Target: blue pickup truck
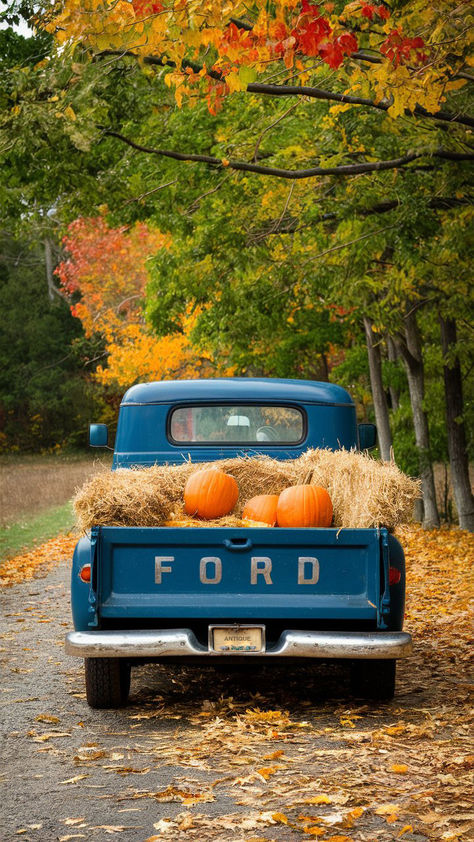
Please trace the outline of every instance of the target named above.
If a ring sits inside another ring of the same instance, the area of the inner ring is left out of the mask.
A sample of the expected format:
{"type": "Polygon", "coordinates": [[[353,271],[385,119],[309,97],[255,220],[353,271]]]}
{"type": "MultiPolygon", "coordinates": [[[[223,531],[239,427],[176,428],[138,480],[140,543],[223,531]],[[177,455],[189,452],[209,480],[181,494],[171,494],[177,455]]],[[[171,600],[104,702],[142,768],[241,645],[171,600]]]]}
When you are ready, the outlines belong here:
{"type": "MultiPolygon", "coordinates": [[[[359,698],[388,699],[394,696],[396,660],[411,654],[411,635],[402,631],[405,595],[405,565],[402,547],[387,529],[215,527],[133,527],[99,526],[79,540],[74,553],[72,573],[72,610],[75,630],[66,635],[66,653],[85,658],[87,702],[94,708],[118,707],[127,703],[132,665],[151,661],[222,665],[308,659],[344,659],[351,663],[352,692],[359,698]]],[[[366,449],[375,446],[375,426],[357,423],[354,403],[347,391],[333,384],[298,380],[233,378],[137,384],[128,390],[121,402],[112,469],[179,463],[190,458],[196,463],[243,455],[266,454],[281,460],[298,458],[307,448],[366,449]]],[[[90,445],[98,447],[109,444],[106,425],[90,425],[90,445]]]]}

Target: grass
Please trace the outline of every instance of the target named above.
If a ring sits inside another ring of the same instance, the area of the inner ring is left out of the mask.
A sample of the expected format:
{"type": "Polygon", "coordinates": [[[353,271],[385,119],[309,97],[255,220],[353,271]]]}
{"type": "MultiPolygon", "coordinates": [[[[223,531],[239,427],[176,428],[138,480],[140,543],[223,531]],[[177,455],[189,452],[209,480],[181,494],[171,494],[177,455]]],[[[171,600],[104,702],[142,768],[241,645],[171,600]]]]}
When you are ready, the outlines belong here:
{"type": "Polygon", "coordinates": [[[34,516],[62,506],[71,498],[79,487],[94,474],[110,467],[110,454],[100,452],[99,458],[97,454],[47,455],[40,456],[30,455],[0,456],[0,527],[10,527],[23,520],[28,520],[34,516]]]}
{"type": "Polygon", "coordinates": [[[74,525],[74,515],[70,501],[61,505],[49,508],[39,514],[25,517],[18,521],[0,529],[0,560],[4,560],[9,557],[20,554],[23,550],[27,551],[37,545],[55,537],[60,533],[70,532],[74,525]]]}
{"type": "Polygon", "coordinates": [[[70,501],[76,491],[87,480],[96,473],[110,468],[110,455],[102,452],[98,458],[97,454],[39,455],[9,455],[0,457],[0,561],[29,550],[37,545],[72,529],[75,520],[70,501]]]}

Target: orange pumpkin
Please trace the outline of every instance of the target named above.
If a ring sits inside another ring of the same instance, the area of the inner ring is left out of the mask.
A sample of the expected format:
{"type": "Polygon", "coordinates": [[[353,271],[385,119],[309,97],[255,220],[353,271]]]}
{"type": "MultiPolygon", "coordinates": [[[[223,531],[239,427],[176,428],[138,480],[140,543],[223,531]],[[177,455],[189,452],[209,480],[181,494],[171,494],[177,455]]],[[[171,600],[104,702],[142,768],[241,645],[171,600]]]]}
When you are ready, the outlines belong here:
{"type": "Polygon", "coordinates": [[[279,496],[277,495],[259,495],[252,498],[246,504],[243,510],[242,517],[243,520],[253,521],[267,524],[274,527],[276,523],[276,512],[279,496]]]}
{"type": "Polygon", "coordinates": [[[316,485],[296,485],[286,489],[280,494],[276,513],[278,526],[283,527],[329,527],[332,521],[333,509],[330,497],[326,490],[316,485]]]}
{"type": "Polygon", "coordinates": [[[188,515],[196,516],[209,520],[221,517],[230,513],[236,504],[239,493],[237,482],[233,477],[216,468],[201,469],[189,476],[185,486],[184,493],[185,510],[188,515]]]}

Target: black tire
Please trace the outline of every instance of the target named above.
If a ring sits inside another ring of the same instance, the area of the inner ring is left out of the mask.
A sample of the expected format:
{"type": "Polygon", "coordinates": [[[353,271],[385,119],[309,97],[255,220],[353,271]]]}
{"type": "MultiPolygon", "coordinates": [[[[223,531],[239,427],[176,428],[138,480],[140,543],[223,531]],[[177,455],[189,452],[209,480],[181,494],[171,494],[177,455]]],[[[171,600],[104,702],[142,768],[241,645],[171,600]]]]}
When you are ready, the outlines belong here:
{"type": "Polygon", "coordinates": [[[392,659],[382,660],[374,659],[376,660],[357,660],[352,663],[351,672],[351,684],[352,694],[357,697],[370,700],[391,700],[394,696],[395,692],[396,670],[396,660],[392,659]]]}
{"type": "Polygon", "coordinates": [[[86,697],[90,707],[98,709],[117,708],[123,706],[127,703],[130,686],[131,668],[129,663],[121,658],[85,658],[85,667],[86,697]]]}

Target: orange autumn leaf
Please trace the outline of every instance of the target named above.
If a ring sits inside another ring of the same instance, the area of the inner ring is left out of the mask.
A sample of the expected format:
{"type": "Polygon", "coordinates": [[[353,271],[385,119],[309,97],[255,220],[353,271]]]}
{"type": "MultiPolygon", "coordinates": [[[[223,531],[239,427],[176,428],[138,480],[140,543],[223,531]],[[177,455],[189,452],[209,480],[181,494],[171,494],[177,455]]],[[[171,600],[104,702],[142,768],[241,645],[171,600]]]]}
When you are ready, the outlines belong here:
{"type": "Polygon", "coordinates": [[[265,755],[264,755],[263,759],[266,760],[273,760],[278,759],[284,755],[284,754],[283,750],[277,750],[269,754],[265,755]]]}
{"type": "Polygon", "coordinates": [[[0,564],[0,585],[10,585],[29,580],[39,575],[44,575],[56,564],[71,557],[78,538],[70,535],[60,535],[55,538],[49,540],[30,551],[24,552],[9,559],[0,564]]]}
{"type": "Polygon", "coordinates": [[[272,819],[277,823],[288,825],[288,819],[286,815],[279,812],[275,812],[277,813],[272,814],[272,819]]]}
{"type": "Polygon", "coordinates": [[[280,767],[276,766],[277,767],[263,767],[259,769],[256,770],[259,775],[260,775],[266,780],[277,771],[280,767]]]}
{"type": "Polygon", "coordinates": [[[393,764],[390,768],[391,771],[397,774],[406,774],[408,771],[408,766],[404,764],[393,764]]]}

